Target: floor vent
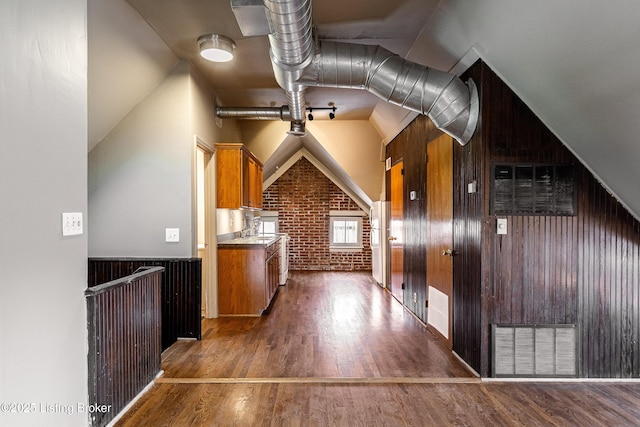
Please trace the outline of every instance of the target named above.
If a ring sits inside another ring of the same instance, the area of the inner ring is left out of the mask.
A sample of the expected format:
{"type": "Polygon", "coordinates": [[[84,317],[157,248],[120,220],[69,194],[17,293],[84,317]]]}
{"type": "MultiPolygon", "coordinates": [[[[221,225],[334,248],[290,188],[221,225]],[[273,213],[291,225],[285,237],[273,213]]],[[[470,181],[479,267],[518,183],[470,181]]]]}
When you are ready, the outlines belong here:
{"type": "Polygon", "coordinates": [[[578,373],[578,326],[570,324],[550,325],[499,325],[493,324],[492,329],[492,377],[576,377],[578,373]]]}

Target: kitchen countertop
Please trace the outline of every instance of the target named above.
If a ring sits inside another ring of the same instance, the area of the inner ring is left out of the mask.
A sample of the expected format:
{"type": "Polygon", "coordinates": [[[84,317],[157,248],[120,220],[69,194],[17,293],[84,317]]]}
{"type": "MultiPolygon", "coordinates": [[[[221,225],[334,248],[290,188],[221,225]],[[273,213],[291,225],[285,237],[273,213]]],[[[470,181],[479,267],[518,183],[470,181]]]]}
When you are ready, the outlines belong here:
{"type": "Polygon", "coordinates": [[[217,246],[226,246],[247,245],[259,247],[267,247],[275,242],[282,237],[279,235],[272,235],[270,236],[255,236],[239,237],[219,242],[217,246]]]}

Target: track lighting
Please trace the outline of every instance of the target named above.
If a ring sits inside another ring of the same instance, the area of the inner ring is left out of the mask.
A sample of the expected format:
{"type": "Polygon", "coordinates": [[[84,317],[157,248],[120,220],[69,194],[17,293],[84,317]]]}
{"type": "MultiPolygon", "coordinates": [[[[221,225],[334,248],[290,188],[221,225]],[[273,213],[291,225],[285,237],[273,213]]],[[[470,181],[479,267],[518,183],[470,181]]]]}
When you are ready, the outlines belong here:
{"type": "Polygon", "coordinates": [[[325,107],[327,108],[319,107],[321,108],[313,107],[315,108],[307,107],[306,110],[310,112],[309,113],[307,117],[309,121],[315,120],[314,119],[314,117],[312,113],[314,109],[319,110],[330,110],[329,115],[329,119],[331,120],[335,119],[335,111],[338,109],[334,106],[332,107],[325,107]]]}

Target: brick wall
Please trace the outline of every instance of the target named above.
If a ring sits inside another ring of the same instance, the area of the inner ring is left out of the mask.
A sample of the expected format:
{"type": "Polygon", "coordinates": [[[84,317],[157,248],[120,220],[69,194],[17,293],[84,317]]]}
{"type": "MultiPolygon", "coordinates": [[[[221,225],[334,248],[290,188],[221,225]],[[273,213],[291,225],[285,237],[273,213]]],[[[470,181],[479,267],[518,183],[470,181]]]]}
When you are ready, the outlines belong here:
{"type": "Polygon", "coordinates": [[[371,271],[371,252],[369,244],[369,216],[363,217],[363,250],[359,252],[329,252],[329,226],[330,210],[360,210],[357,204],[305,158],[301,158],[284,174],[263,193],[263,209],[278,211],[279,223],[279,231],[290,236],[290,246],[289,269],[294,270],[334,270],[339,271],[356,270],[371,271]]]}
{"type": "Polygon", "coordinates": [[[263,210],[268,211],[278,211],[278,201],[279,197],[278,192],[278,181],[276,181],[266,189],[263,193],[263,210]]]}

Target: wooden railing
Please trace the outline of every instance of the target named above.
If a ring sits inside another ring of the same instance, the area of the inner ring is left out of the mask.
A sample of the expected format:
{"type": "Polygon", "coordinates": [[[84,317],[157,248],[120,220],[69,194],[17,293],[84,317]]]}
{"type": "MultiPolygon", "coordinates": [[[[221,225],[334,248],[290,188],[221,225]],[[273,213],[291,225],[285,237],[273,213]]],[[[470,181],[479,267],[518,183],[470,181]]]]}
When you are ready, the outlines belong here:
{"type": "Polygon", "coordinates": [[[202,260],[198,258],[177,258],[173,259],[151,258],[89,258],[88,273],[88,286],[91,287],[132,274],[141,266],[153,266],[164,267],[165,271],[162,283],[162,349],[166,349],[176,342],[178,338],[201,339],[201,282],[202,260]]]}
{"type": "Polygon", "coordinates": [[[85,292],[87,303],[89,349],[88,353],[89,383],[89,404],[101,408],[108,408],[103,411],[91,411],[91,426],[103,426],[110,422],[119,412],[157,376],[161,369],[161,284],[164,267],[141,267],[134,274],[89,288],[85,292]]]}

